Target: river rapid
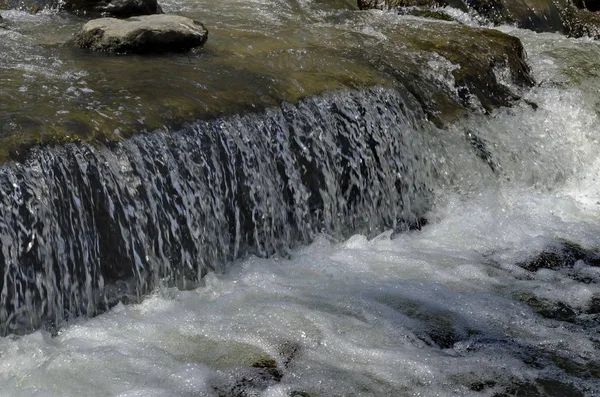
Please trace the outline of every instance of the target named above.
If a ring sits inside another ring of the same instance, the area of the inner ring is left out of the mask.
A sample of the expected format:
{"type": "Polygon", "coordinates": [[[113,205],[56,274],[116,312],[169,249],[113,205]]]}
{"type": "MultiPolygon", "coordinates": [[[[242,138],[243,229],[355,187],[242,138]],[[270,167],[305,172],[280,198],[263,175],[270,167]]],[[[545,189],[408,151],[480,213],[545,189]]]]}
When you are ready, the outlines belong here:
{"type": "MultiPolygon", "coordinates": [[[[523,266],[551,247],[568,240],[590,250],[600,246],[600,160],[598,156],[600,121],[600,43],[585,39],[570,39],[554,33],[539,34],[506,26],[499,29],[522,39],[536,83],[513,108],[501,108],[488,115],[476,112],[442,130],[429,125],[411,149],[428,158],[436,173],[420,172],[418,162],[411,166],[433,197],[422,229],[365,236],[357,234],[343,240],[319,233],[310,244],[270,258],[252,256],[230,263],[225,272],[209,273],[198,288],[183,290],[167,285],[159,286],[138,304],[118,304],[95,318],[74,318],[54,332],[38,331],[22,336],[0,338],[0,396],[125,396],[258,396],[271,397],[366,396],[600,396],[600,309],[591,307],[600,300],[600,267],[578,259],[568,267],[527,270],[523,266]],[[535,311],[530,298],[570,310],[573,316],[567,320],[535,311]],[[473,136],[485,144],[485,159],[474,149],[473,136]]],[[[234,1],[218,13],[207,4],[183,1],[166,3],[165,9],[203,16],[207,25],[239,25],[239,18],[230,15],[234,1]]],[[[285,13],[272,11],[271,2],[255,0],[244,11],[252,24],[286,25],[285,13]]],[[[420,21],[416,18],[371,11],[361,17],[361,28],[380,41],[388,39],[378,27],[395,19],[420,21]]],[[[12,11],[3,13],[4,19],[55,21],[51,13],[33,16],[12,11]]],[[[78,79],[87,82],[86,73],[75,71],[61,80],[78,79]]],[[[320,18],[312,3],[300,1],[293,4],[311,9],[315,18],[320,18]]],[[[467,23],[476,23],[457,11],[450,11],[467,23]]],[[[96,94],[78,88],[81,96],[96,94]]]]}

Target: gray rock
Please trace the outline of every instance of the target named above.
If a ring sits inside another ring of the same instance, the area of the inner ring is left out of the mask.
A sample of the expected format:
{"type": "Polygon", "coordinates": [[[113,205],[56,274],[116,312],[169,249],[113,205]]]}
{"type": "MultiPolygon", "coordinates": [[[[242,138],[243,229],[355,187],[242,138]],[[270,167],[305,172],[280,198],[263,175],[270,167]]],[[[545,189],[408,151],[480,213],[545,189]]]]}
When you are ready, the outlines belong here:
{"type": "Polygon", "coordinates": [[[182,52],[204,45],[208,37],[208,32],[202,23],[180,16],[161,14],[135,17],[126,19],[106,18],[95,19],[86,23],[75,39],[76,45],[81,48],[91,49],[95,51],[114,52],[141,53],[176,52],[182,52]]]}

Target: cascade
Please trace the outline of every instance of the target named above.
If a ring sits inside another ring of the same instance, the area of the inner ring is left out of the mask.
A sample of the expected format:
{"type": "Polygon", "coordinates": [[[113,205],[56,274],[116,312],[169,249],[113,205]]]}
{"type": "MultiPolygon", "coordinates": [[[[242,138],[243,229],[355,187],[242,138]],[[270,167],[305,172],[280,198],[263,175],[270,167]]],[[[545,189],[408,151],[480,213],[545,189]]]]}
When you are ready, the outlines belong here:
{"type": "Polygon", "coordinates": [[[0,319],[2,333],[27,331],[45,325],[55,326],[73,315],[93,315],[124,299],[135,300],[162,281],[184,286],[244,255],[284,255],[291,247],[310,242],[316,232],[341,237],[358,232],[373,235],[386,229],[417,225],[427,207],[428,179],[432,177],[434,161],[423,147],[425,136],[422,113],[410,97],[390,89],[378,88],[360,91],[343,91],[303,100],[296,106],[288,104],[259,113],[191,124],[177,133],[160,132],[136,137],[108,148],[79,144],[34,150],[24,164],[4,164],[0,183],[5,193],[0,199],[2,277],[0,283],[2,309],[0,319]]]}

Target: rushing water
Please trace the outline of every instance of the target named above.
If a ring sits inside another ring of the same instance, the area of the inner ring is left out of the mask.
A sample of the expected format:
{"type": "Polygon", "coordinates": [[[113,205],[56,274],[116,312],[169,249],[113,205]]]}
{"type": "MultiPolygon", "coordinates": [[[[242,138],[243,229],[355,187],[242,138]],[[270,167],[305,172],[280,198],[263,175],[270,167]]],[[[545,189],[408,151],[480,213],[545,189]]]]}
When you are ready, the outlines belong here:
{"type": "MultiPolygon", "coordinates": [[[[597,259],[575,261],[568,267],[528,271],[523,264],[565,239],[588,248],[600,247],[599,114],[600,44],[503,27],[523,40],[537,84],[514,108],[499,110],[490,116],[474,115],[442,130],[425,123],[404,93],[386,88],[335,92],[264,112],[191,125],[172,136],[158,131],[103,150],[81,145],[34,152],[26,164],[4,166],[2,177],[2,256],[5,261],[24,251],[42,267],[29,273],[22,263],[10,262],[21,270],[3,281],[4,332],[46,324],[46,330],[0,339],[0,396],[466,396],[597,396],[600,392],[600,308],[600,270],[597,259]],[[91,313],[124,297],[134,301],[151,286],[154,290],[138,304],[118,304],[95,318],[74,318],[62,324],[64,312],[91,313]],[[569,321],[534,311],[531,298],[557,305],[569,321]],[[200,286],[184,284],[198,272],[209,272],[200,286]],[[405,231],[423,215],[429,220],[420,230],[405,231]],[[237,257],[224,273],[210,271],[237,257]],[[130,258],[130,263],[114,263],[112,255],[130,258]],[[362,233],[339,241],[351,229],[362,233]],[[81,212],[91,204],[96,209],[92,215],[81,212]],[[84,246],[87,257],[72,256],[84,246]],[[180,289],[165,281],[168,275],[179,284],[180,289]]],[[[260,16],[271,15],[259,7],[260,16]]],[[[391,18],[374,13],[371,18],[391,18]]]]}
{"type": "Polygon", "coordinates": [[[235,117],[208,123],[196,123],[180,133],[159,133],[135,137],[110,149],[96,149],[86,145],[68,145],[61,149],[35,151],[26,163],[4,166],[1,183],[6,194],[1,199],[4,276],[0,284],[2,309],[0,315],[3,333],[38,327],[44,323],[58,325],[69,314],[92,314],[126,295],[138,297],[163,278],[183,284],[249,252],[262,256],[284,253],[297,242],[308,242],[318,231],[340,237],[354,230],[374,234],[383,227],[402,228],[417,224],[427,205],[430,190],[428,184],[435,160],[428,155],[429,147],[424,141],[434,139],[428,130],[416,128],[423,114],[413,114],[399,93],[384,89],[373,89],[362,92],[339,92],[260,114],[235,117]]]}

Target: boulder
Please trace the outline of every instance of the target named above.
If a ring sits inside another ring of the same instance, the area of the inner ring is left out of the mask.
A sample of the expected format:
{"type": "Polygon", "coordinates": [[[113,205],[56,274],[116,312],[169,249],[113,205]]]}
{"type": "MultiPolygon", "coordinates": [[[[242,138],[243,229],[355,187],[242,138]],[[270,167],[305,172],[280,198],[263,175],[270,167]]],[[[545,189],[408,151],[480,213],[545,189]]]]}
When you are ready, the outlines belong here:
{"type": "Polygon", "coordinates": [[[571,7],[563,11],[563,19],[564,21],[565,33],[571,37],[579,38],[580,37],[590,37],[596,39],[600,39],[600,14],[595,12],[591,12],[583,8],[579,8],[571,7]]]}
{"type": "Polygon", "coordinates": [[[584,9],[595,12],[600,11],[600,0],[573,0],[574,4],[579,8],[584,9]]]}
{"type": "Polygon", "coordinates": [[[97,16],[123,18],[128,18],[134,16],[161,14],[163,13],[162,9],[156,0],[67,0],[63,3],[62,8],[75,14],[97,16]]]}
{"type": "Polygon", "coordinates": [[[587,249],[576,243],[565,240],[557,240],[549,245],[539,254],[527,261],[518,263],[517,265],[531,272],[535,272],[541,269],[547,269],[556,270],[562,268],[573,268],[577,261],[583,261],[586,265],[594,267],[600,267],[600,252],[595,249],[587,249]]]}
{"type": "Polygon", "coordinates": [[[75,44],[81,48],[104,52],[137,53],[184,52],[196,47],[201,47],[207,40],[208,32],[202,23],[180,16],[161,14],[135,17],[126,19],[106,18],[95,19],[86,23],[75,39],[75,44]]]}
{"type": "Polygon", "coordinates": [[[16,9],[29,12],[34,14],[43,9],[54,9],[58,8],[58,0],[0,0],[0,8],[5,10],[10,9],[16,9]]]}
{"type": "Polygon", "coordinates": [[[358,0],[359,8],[362,3],[365,8],[377,8],[382,9],[394,7],[423,6],[433,7],[438,6],[450,6],[464,10],[472,10],[495,24],[513,24],[521,28],[533,30],[537,32],[560,32],[572,37],[589,37],[600,40],[600,0],[358,0]]]}
{"type": "Polygon", "coordinates": [[[465,0],[357,0],[358,8],[362,10],[375,9],[386,10],[386,9],[402,7],[426,7],[451,6],[465,11],[467,8],[465,0]]]}
{"type": "MultiPolygon", "coordinates": [[[[427,7],[431,8],[449,6],[466,11],[471,10],[495,24],[512,24],[521,28],[533,30],[539,32],[560,32],[573,37],[589,36],[596,39],[600,38],[600,16],[597,12],[600,8],[600,0],[448,0],[357,0],[359,9],[376,9],[407,8],[411,10],[415,7],[427,7]]],[[[421,11],[421,17],[432,17],[421,11]]],[[[414,14],[413,10],[409,13],[414,14]]]]}
{"type": "Polygon", "coordinates": [[[81,16],[94,17],[108,17],[125,18],[142,15],[163,14],[162,9],[156,0],[0,0],[0,9],[15,9],[24,10],[34,14],[43,9],[58,9],[67,11],[81,16]]]}

